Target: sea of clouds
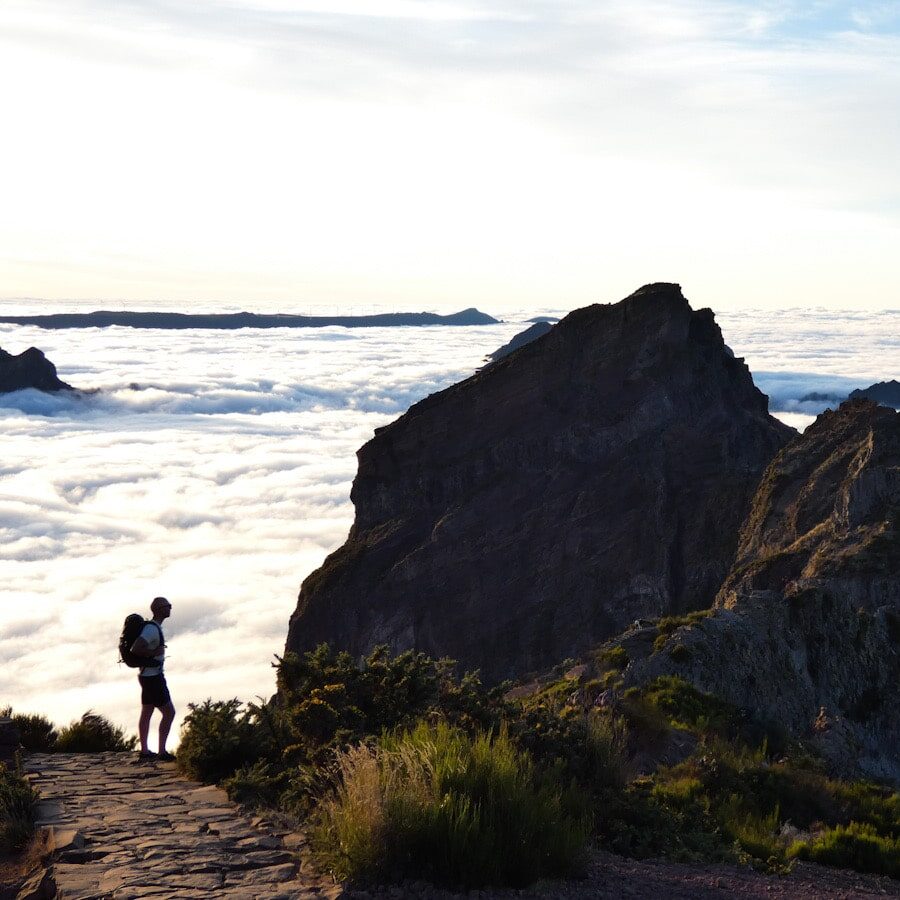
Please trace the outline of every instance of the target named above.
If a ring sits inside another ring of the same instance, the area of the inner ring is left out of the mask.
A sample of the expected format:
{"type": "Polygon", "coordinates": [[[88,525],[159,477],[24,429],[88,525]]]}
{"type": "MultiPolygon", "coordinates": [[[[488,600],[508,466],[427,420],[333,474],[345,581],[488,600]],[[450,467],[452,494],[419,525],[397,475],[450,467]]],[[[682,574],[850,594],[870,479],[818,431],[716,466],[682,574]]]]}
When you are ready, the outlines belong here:
{"type": "MultiPolygon", "coordinates": [[[[349,498],[358,447],[417,400],[472,373],[490,353],[528,325],[525,319],[549,309],[504,316],[502,324],[466,328],[300,329],[221,331],[165,331],[118,328],[52,331],[0,325],[0,346],[12,354],[37,345],[57,364],[61,378],[94,394],[71,396],[25,391],[0,396],[0,705],[42,712],[62,724],[93,708],[133,731],[137,708],[136,674],[117,663],[116,642],[123,617],[162,593],[172,601],[167,670],[180,721],[189,702],[237,696],[247,700],[273,692],[273,655],[281,651],[300,581],[345,539],[354,514],[349,498]]],[[[810,392],[839,395],[880,380],[900,377],[900,312],[858,313],[797,311],[724,313],[717,317],[735,354],[744,357],[779,417],[800,428],[831,402],[800,400],[810,392]]]]}

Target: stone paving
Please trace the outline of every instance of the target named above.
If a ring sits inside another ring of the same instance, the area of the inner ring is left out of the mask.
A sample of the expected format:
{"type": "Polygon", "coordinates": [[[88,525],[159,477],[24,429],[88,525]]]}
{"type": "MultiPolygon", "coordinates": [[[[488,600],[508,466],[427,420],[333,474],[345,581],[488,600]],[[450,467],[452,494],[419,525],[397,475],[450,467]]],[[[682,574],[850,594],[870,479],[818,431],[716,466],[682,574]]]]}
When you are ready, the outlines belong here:
{"type": "Polygon", "coordinates": [[[278,829],[265,819],[244,814],[220,788],[199,785],[184,778],[173,763],[139,761],[136,753],[106,753],[98,754],[32,754],[24,760],[24,768],[42,796],[38,811],[38,825],[54,827],[58,850],[53,868],[60,895],[67,900],[169,900],[173,898],[239,898],[245,900],[298,900],[341,897],[341,888],[317,876],[302,860],[306,846],[302,834],[278,829]]]}

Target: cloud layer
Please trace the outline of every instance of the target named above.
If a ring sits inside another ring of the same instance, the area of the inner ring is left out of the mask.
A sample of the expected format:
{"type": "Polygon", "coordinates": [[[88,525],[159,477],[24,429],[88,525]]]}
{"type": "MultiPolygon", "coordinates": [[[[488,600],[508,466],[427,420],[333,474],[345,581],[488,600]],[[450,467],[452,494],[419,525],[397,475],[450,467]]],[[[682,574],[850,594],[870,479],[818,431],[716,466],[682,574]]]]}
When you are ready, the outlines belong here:
{"type": "MultiPolygon", "coordinates": [[[[23,392],[0,397],[0,704],[45,713],[62,723],[93,707],[133,730],[137,697],[133,672],[117,665],[116,643],[122,619],[160,593],[171,598],[169,673],[174,697],[182,715],[187,703],[213,697],[269,695],[273,688],[272,655],[281,651],[299,582],[345,539],[354,514],[348,498],[359,446],[414,401],[471,373],[486,356],[525,327],[530,310],[501,325],[484,327],[242,332],[141,332],[123,329],[58,332],[0,326],[0,345],[13,353],[37,345],[57,364],[62,379],[100,393],[78,398],[23,392]]],[[[790,311],[719,315],[726,340],[749,364],[782,416],[802,426],[827,403],[801,404],[799,398],[810,391],[841,391],[897,376],[899,312],[870,315],[790,311]]]]}

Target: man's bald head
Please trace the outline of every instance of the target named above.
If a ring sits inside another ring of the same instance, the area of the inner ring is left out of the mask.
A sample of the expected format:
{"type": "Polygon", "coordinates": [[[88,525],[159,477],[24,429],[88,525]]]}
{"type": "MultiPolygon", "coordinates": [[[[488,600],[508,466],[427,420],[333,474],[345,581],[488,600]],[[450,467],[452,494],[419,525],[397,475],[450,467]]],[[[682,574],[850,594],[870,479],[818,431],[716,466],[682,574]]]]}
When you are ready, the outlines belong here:
{"type": "Polygon", "coordinates": [[[154,616],[158,616],[162,613],[167,615],[171,609],[171,603],[164,597],[157,597],[152,600],[150,607],[154,616]]]}

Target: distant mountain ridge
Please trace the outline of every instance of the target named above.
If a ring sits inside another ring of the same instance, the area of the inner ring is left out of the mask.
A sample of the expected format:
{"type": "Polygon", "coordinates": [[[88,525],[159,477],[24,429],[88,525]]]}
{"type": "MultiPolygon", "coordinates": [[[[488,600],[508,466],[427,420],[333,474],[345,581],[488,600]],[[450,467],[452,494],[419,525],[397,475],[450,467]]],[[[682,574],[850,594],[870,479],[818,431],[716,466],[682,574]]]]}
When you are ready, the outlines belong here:
{"type": "Polygon", "coordinates": [[[900,383],[896,379],[872,384],[867,387],[853,390],[848,394],[832,392],[811,392],[801,397],[799,402],[813,401],[840,404],[846,400],[870,399],[881,405],[900,409],[900,383]]]}
{"type": "Polygon", "coordinates": [[[490,363],[496,362],[529,343],[547,334],[553,328],[553,322],[540,321],[514,336],[510,341],[486,357],[486,361],[490,363]]]}
{"type": "Polygon", "coordinates": [[[468,308],[457,313],[442,315],[428,312],[410,313],[389,313],[354,316],[311,316],[287,314],[225,313],[221,314],[194,314],[173,312],[129,311],[99,311],[88,313],[65,313],[23,316],[0,316],[0,323],[7,324],[28,325],[51,329],[106,327],[116,326],[138,328],[173,329],[192,329],[288,328],[342,326],[350,328],[365,327],[426,326],[432,325],[461,326],[498,324],[498,320],[474,308],[468,308]]]}

